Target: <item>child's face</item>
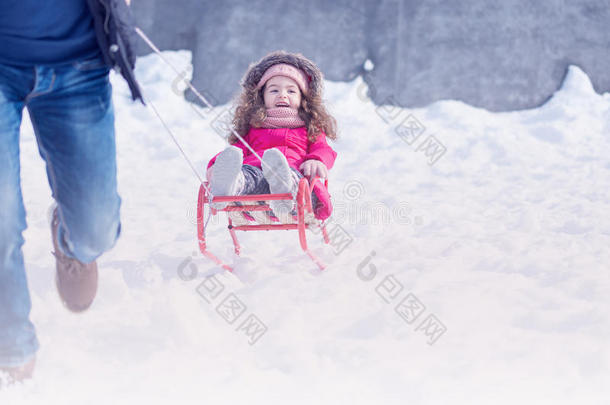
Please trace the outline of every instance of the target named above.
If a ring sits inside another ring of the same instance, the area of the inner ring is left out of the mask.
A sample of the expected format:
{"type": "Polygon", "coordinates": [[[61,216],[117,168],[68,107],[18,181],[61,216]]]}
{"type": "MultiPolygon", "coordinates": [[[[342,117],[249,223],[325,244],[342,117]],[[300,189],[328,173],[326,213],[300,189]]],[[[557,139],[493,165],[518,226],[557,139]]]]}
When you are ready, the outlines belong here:
{"type": "Polygon", "coordinates": [[[263,93],[265,106],[266,108],[285,107],[289,107],[295,109],[299,108],[301,101],[301,93],[296,82],[292,79],[284,76],[274,76],[265,85],[263,93]]]}

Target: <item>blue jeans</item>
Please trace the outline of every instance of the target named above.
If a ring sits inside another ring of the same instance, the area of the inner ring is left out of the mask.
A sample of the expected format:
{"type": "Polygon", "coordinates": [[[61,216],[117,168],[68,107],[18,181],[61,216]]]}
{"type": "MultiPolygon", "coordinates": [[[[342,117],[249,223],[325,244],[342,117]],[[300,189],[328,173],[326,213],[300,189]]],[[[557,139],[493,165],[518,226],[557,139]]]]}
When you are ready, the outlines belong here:
{"type": "Polygon", "coordinates": [[[114,245],[120,232],[119,212],[120,198],[117,193],[114,118],[108,70],[99,59],[56,66],[20,67],[0,64],[0,366],[16,366],[26,362],[36,354],[38,343],[34,327],[29,318],[31,303],[24,266],[22,247],[24,240],[22,234],[26,227],[25,214],[20,182],[19,132],[23,108],[27,107],[34,129],[40,154],[46,163],[48,181],[58,208],[60,222],[58,238],[62,252],[85,263],[91,262],[114,245]]]}

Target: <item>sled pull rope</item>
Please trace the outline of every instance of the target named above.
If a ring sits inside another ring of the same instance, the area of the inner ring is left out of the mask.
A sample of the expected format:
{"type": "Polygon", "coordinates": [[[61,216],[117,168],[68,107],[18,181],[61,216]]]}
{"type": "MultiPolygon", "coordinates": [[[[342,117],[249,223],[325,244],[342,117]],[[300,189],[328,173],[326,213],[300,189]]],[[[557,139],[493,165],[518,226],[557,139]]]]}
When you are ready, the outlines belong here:
{"type": "MultiPolygon", "coordinates": [[[[139,27],[135,27],[135,31],[147,44],[163,61],[166,64],[179,76],[182,74],[179,70],[174,67],[163,55],[156,45],[149,39],[139,27]]],[[[266,164],[259,155],[244,138],[237,133],[232,127],[231,132],[246,146],[261,163],[261,165],[267,166],[266,164]]],[[[186,80],[184,81],[197,97],[210,109],[214,108],[208,100],[192,85],[190,81],[186,80]]],[[[180,149],[182,153],[197,176],[203,185],[203,182],[201,178],[194,168],[190,161],[183,152],[173,134],[171,136],[180,149]]],[[[294,200],[296,197],[296,190],[290,192],[294,200]]],[[[210,192],[209,188],[204,186],[212,199],[214,197],[210,192]]],[[[162,121],[165,128],[172,134],[166,124],[162,121]]],[[[153,106],[156,115],[161,119],[157,111],[153,106]]],[[[284,184],[291,190],[290,184],[286,183],[284,184]]],[[[273,173],[274,170],[270,168],[273,173]]]]}
{"type": "Polygon", "coordinates": [[[187,162],[195,175],[204,187],[209,192],[208,187],[204,183],[204,181],[196,170],[190,159],[188,157],[181,146],[168,126],[162,118],[153,103],[150,100],[146,99],[144,101],[151,106],[153,111],[160,121],[174,142],[184,158],[187,162]]]}

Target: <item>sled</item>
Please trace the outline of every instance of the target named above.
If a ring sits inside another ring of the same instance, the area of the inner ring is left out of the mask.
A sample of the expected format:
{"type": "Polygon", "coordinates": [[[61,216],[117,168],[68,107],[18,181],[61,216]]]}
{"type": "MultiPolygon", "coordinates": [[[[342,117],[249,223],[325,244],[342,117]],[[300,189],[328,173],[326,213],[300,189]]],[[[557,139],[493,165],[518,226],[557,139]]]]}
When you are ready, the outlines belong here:
{"type": "MultiPolygon", "coordinates": [[[[197,208],[197,228],[199,247],[201,253],[225,269],[232,272],[232,268],[217,257],[208,250],[205,233],[208,219],[222,211],[227,213],[229,231],[233,242],[235,254],[239,256],[241,248],[235,231],[297,230],[301,248],[322,271],[326,265],[308,249],[306,230],[321,231],[324,243],[329,244],[329,239],[325,223],[315,217],[312,209],[311,192],[316,182],[321,182],[320,177],[316,177],[310,182],[305,178],[301,178],[298,187],[296,198],[296,215],[288,214],[279,218],[273,214],[268,203],[273,200],[293,200],[292,194],[264,194],[233,196],[215,196],[210,200],[208,182],[204,182],[199,189],[197,208]],[[210,202],[228,202],[229,203],[224,209],[215,209],[210,206],[210,202]],[[208,218],[205,217],[205,205],[208,205],[208,218]]],[[[325,180],[324,185],[328,186],[328,180],[325,180]]]]}

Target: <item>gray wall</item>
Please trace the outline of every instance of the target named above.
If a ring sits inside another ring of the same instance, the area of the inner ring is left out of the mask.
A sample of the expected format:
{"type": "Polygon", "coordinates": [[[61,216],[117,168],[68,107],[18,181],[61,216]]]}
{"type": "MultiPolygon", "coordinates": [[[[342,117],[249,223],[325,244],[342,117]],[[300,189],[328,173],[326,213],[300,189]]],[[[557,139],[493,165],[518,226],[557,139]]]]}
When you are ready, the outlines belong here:
{"type": "MultiPolygon", "coordinates": [[[[225,103],[239,91],[239,81],[249,64],[273,50],[282,49],[303,54],[316,62],[329,80],[348,81],[363,73],[375,102],[395,104],[407,107],[421,107],[440,99],[456,99],[495,111],[530,108],[542,104],[560,85],[569,64],[579,65],[591,78],[595,89],[600,93],[610,91],[610,0],[509,0],[501,1],[383,0],[377,1],[355,0],[297,2],[285,0],[238,0],[220,1],[198,0],[133,0],[132,4],[138,24],[161,49],[189,49],[193,51],[194,71],[193,84],[215,104],[225,103]],[[372,71],[366,73],[362,67],[367,57],[375,64],[372,71]]],[[[140,41],[139,54],[150,53],[145,44],[140,41]]]]}

